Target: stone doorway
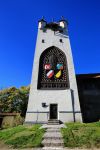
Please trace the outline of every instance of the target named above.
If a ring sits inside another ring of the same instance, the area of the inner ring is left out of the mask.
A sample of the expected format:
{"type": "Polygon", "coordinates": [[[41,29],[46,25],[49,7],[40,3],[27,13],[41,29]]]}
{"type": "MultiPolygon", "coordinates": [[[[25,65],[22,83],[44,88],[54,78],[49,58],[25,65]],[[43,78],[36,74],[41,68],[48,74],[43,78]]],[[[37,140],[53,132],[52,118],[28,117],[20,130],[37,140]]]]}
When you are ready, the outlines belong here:
{"type": "Polygon", "coordinates": [[[58,105],[56,104],[50,104],[50,119],[58,119],[58,105]]]}

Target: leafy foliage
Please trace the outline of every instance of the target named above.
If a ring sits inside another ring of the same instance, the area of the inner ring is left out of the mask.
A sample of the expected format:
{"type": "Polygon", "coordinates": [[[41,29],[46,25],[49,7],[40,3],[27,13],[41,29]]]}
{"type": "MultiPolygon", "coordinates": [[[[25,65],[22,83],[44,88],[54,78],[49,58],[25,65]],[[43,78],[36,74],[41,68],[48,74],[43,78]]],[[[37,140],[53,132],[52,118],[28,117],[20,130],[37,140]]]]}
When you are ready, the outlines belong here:
{"type": "Polygon", "coordinates": [[[7,89],[1,90],[0,93],[0,106],[1,112],[20,112],[22,116],[24,116],[26,112],[28,99],[29,93],[29,87],[26,87],[24,86],[18,89],[15,87],[11,87],[7,89]]]}

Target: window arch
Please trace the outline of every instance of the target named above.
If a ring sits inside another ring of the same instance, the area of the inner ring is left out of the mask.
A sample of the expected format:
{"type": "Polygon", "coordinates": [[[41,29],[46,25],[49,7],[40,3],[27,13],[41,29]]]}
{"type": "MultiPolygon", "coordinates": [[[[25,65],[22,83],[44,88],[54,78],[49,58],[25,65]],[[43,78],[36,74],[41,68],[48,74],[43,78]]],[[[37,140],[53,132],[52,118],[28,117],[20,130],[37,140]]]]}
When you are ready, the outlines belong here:
{"type": "Polygon", "coordinates": [[[63,51],[58,48],[54,46],[53,46],[51,47],[50,47],[45,50],[44,51],[41,55],[40,58],[39,65],[38,82],[37,89],[53,90],[54,89],[65,89],[69,87],[68,77],[67,62],[66,57],[63,51]]]}

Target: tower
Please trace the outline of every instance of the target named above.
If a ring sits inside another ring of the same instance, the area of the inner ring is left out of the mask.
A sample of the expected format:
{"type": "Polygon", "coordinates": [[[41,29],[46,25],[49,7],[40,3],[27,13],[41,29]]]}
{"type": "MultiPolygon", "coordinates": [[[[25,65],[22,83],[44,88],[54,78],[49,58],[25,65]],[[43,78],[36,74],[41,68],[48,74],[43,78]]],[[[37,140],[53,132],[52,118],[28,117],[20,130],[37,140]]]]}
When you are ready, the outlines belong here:
{"type": "Polygon", "coordinates": [[[50,120],[60,120],[61,122],[80,121],[81,123],[82,119],[79,101],[75,74],[73,62],[72,55],[69,38],[68,33],[68,22],[64,19],[59,20],[61,21],[47,23],[44,19],[40,19],[38,23],[38,31],[37,40],[34,58],[33,67],[32,77],[30,91],[28,105],[26,114],[25,123],[47,123],[49,119],[50,120]]]}

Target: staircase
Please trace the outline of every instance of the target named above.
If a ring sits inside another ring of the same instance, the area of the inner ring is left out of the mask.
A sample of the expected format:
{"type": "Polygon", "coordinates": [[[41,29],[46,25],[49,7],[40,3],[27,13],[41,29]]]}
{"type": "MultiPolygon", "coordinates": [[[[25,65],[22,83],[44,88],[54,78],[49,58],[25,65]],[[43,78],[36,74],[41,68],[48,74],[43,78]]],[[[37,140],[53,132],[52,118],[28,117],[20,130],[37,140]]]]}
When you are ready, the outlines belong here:
{"type": "MultiPolygon", "coordinates": [[[[64,145],[62,137],[60,130],[60,125],[58,125],[54,124],[59,122],[54,122],[53,121],[54,125],[47,125],[48,126],[45,134],[44,134],[42,143],[45,149],[46,147],[50,148],[55,147],[59,148],[63,148],[64,145]]],[[[51,124],[51,122],[49,123],[51,124]]]]}
{"type": "Polygon", "coordinates": [[[60,123],[60,121],[56,119],[51,119],[49,120],[48,121],[48,125],[59,125],[60,123]]]}

